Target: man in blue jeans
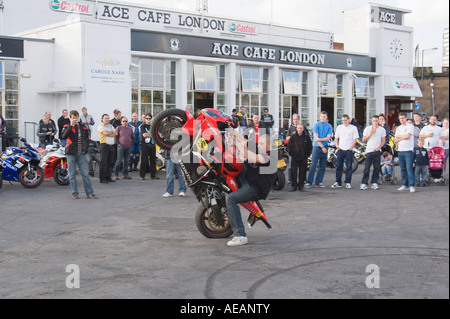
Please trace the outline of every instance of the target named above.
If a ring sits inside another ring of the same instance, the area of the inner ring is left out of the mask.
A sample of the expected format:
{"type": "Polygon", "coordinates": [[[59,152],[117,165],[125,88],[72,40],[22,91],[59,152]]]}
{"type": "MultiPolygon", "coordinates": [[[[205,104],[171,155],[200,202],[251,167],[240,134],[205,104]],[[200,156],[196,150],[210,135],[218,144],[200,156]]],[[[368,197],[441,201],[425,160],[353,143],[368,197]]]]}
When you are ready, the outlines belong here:
{"type": "Polygon", "coordinates": [[[413,167],[414,159],[414,125],[407,123],[406,113],[400,113],[398,118],[401,125],[396,128],[395,137],[395,141],[398,146],[398,153],[399,165],[401,169],[402,186],[397,191],[405,191],[409,190],[411,193],[415,193],[415,176],[413,167]]]}
{"type": "Polygon", "coordinates": [[[342,124],[337,127],[335,135],[335,144],[337,149],[336,178],[336,182],[330,188],[342,188],[342,179],[344,162],[345,160],[347,166],[345,174],[345,186],[347,189],[351,189],[352,172],[353,174],[352,168],[354,152],[353,149],[355,146],[359,137],[358,131],[356,127],[350,124],[350,118],[346,113],[342,117],[342,124]]]}
{"type": "MultiPolygon", "coordinates": [[[[270,163],[270,157],[271,143],[269,134],[261,134],[257,145],[247,145],[247,140],[237,131],[233,130],[233,137],[236,142],[236,147],[242,159],[246,160],[242,171],[237,178],[241,185],[239,189],[227,195],[226,201],[228,218],[233,232],[233,239],[227,242],[227,246],[232,247],[244,245],[248,243],[244,225],[242,221],[241,211],[239,207],[239,203],[244,203],[261,199],[266,199],[270,192],[275,178],[275,173],[277,169],[276,160],[273,166],[270,163]]],[[[230,145],[235,141],[229,141],[230,145]]]]}
{"type": "Polygon", "coordinates": [[[165,150],[165,158],[166,180],[166,192],[162,196],[166,198],[173,197],[174,193],[174,172],[176,168],[177,172],[179,183],[179,197],[185,197],[187,188],[181,169],[180,164],[176,163],[171,159],[170,150],[165,150]]]}
{"type": "Polygon", "coordinates": [[[381,157],[380,150],[385,146],[386,131],[383,127],[379,126],[379,115],[372,115],[372,125],[365,128],[363,134],[363,142],[366,143],[366,157],[364,170],[360,190],[368,190],[368,185],[369,179],[370,167],[373,166],[373,170],[371,180],[371,189],[379,190],[378,181],[380,175],[381,167],[381,157]]]}
{"type": "Polygon", "coordinates": [[[64,125],[61,137],[67,140],[65,150],[68,164],[69,180],[72,191],[72,199],[78,199],[79,195],[77,185],[76,176],[77,164],[82,177],[84,188],[86,195],[89,199],[97,199],[92,187],[89,175],[88,166],[85,155],[88,149],[89,137],[90,131],[86,126],[79,122],[79,112],[73,109],[70,113],[70,124],[64,125]]]}
{"type": "Polygon", "coordinates": [[[319,164],[319,169],[317,175],[315,179],[315,183],[317,187],[324,187],[326,186],[322,183],[325,173],[327,162],[328,145],[332,135],[333,130],[332,126],[328,122],[328,115],[326,111],[322,111],[320,117],[320,121],[316,123],[313,127],[313,144],[312,159],[308,177],[307,182],[304,187],[310,189],[314,181],[315,173],[318,162],[319,164]]]}
{"type": "Polygon", "coordinates": [[[249,147],[244,137],[236,131],[233,131],[233,137],[236,141],[236,147],[243,158],[247,160],[242,171],[238,177],[239,181],[241,185],[239,189],[229,194],[226,199],[227,212],[230,224],[233,231],[233,239],[228,242],[227,246],[232,247],[244,245],[248,243],[240,211],[239,204],[251,201],[255,201],[261,199],[266,199],[272,187],[275,178],[276,164],[272,168],[270,164],[270,153],[271,147],[270,136],[267,134],[261,134],[257,147],[249,147]],[[259,170],[263,165],[267,170],[259,170]],[[256,153],[249,150],[249,148],[255,150],[256,153]]]}

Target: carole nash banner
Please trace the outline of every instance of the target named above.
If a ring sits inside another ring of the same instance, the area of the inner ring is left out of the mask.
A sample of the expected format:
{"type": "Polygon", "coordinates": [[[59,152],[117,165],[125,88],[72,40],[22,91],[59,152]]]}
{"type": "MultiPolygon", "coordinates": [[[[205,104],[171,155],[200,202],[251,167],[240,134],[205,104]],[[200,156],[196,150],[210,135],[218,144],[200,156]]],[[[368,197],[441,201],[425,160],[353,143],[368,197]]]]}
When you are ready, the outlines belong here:
{"type": "Polygon", "coordinates": [[[298,48],[284,47],[219,39],[173,34],[139,31],[133,30],[131,34],[131,51],[151,52],[184,55],[210,57],[263,62],[315,67],[347,70],[365,72],[375,72],[375,58],[364,56],[338,52],[322,51],[298,48]]]}

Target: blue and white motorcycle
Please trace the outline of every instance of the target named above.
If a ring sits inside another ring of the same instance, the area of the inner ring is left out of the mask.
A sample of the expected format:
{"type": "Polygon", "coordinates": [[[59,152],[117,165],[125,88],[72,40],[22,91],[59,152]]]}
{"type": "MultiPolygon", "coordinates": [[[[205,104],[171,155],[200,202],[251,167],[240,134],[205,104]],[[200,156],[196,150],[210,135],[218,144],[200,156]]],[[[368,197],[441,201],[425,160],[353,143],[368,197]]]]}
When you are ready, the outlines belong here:
{"type": "Polygon", "coordinates": [[[25,146],[22,148],[11,147],[6,149],[1,158],[0,165],[1,176],[4,181],[12,181],[19,182],[26,188],[35,188],[41,185],[44,180],[44,170],[39,166],[40,160],[40,154],[38,151],[36,146],[28,143],[25,138],[20,138],[21,141],[25,146]]]}

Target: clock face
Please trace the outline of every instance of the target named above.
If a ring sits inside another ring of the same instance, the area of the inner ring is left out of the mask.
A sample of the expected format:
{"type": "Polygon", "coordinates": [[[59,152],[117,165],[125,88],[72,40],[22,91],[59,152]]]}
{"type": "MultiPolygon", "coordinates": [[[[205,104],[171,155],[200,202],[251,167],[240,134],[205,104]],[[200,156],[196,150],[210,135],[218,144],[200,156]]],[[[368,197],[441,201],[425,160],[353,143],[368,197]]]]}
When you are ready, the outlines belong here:
{"type": "Polygon", "coordinates": [[[401,41],[397,38],[395,38],[391,41],[390,46],[390,52],[394,59],[395,58],[397,61],[403,54],[403,45],[401,41]]]}

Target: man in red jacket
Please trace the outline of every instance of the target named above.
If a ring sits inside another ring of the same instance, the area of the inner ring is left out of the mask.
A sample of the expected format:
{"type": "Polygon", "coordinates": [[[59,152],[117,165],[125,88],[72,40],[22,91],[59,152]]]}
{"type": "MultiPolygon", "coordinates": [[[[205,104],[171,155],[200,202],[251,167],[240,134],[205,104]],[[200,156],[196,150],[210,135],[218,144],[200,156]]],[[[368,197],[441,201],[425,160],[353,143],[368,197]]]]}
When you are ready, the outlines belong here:
{"type": "Polygon", "coordinates": [[[89,140],[89,130],[86,126],[79,122],[79,112],[73,109],[70,113],[70,124],[64,125],[61,137],[67,141],[65,149],[66,153],[69,175],[69,180],[72,191],[72,199],[78,199],[79,197],[76,178],[76,168],[78,164],[80,174],[81,174],[86,195],[90,199],[95,199],[97,198],[93,190],[90,179],[85,154],[87,153],[89,140]]]}

